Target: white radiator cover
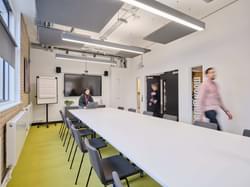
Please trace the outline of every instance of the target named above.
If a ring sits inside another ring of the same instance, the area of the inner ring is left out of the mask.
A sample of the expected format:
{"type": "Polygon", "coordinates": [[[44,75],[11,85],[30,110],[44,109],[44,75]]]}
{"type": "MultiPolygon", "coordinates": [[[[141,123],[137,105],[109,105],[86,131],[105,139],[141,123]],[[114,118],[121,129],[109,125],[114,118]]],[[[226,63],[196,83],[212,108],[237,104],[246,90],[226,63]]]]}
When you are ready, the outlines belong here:
{"type": "Polygon", "coordinates": [[[31,120],[32,105],[30,105],[26,107],[21,111],[13,118],[9,121],[7,122],[6,137],[6,147],[7,151],[6,164],[7,167],[11,167],[15,166],[17,161],[19,157],[28,133],[32,118],[31,120]]]}
{"type": "Polygon", "coordinates": [[[32,120],[32,104],[30,104],[21,111],[14,117],[11,120],[7,122],[6,127],[6,165],[8,169],[9,167],[9,171],[5,177],[2,184],[1,183],[1,187],[3,187],[7,186],[7,184],[11,176],[12,171],[16,164],[18,160],[27,136],[29,131],[32,120]]]}

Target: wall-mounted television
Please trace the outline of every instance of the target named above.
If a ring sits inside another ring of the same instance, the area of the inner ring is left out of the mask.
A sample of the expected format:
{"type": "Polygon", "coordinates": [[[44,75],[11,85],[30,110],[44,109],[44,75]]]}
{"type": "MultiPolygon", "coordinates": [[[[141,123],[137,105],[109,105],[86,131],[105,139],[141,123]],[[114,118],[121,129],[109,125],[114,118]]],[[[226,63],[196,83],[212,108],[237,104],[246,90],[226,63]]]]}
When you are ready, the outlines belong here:
{"type": "Polygon", "coordinates": [[[83,92],[84,89],[89,88],[92,96],[101,96],[102,94],[102,76],[91,75],[79,74],[64,74],[64,96],[67,97],[76,96],[80,96],[83,92]]]}

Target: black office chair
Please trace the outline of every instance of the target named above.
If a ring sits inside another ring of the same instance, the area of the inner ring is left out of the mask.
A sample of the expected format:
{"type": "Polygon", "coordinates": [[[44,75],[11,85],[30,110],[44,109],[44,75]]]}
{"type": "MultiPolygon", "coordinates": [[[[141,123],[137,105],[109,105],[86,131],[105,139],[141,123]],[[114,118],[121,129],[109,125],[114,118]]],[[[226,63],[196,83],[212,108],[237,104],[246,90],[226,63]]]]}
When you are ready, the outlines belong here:
{"type": "Polygon", "coordinates": [[[114,182],[113,187],[123,187],[123,186],[120,180],[118,173],[115,171],[113,171],[112,174],[113,180],[114,182]]]}
{"type": "Polygon", "coordinates": [[[92,136],[92,137],[94,136],[94,132],[92,130],[88,129],[81,129],[76,128],[72,122],[69,118],[67,118],[65,122],[65,123],[67,127],[67,131],[68,131],[66,135],[66,139],[67,138],[67,134],[69,134],[69,138],[68,141],[65,151],[66,153],[68,149],[72,138],[73,136],[72,146],[71,144],[70,152],[68,158],[68,162],[69,162],[71,157],[75,142],[72,131],[71,132],[71,128],[72,124],[76,129],[78,129],[79,133],[82,136],[80,137],[92,136]],[[69,121],[69,119],[70,120],[70,124],[69,121]]]}
{"type": "Polygon", "coordinates": [[[64,136],[66,129],[65,119],[64,121],[65,117],[62,111],[61,110],[59,111],[62,119],[62,123],[63,122],[59,131],[59,136],[62,141],[63,141],[64,136]]]}
{"type": "Polygon", "coordinates": [[[129,187],[129,181],[128,183],[127,177],[140,173],[140,169],[137,167],[133,165],[127,160],[123,157],[119,155],[106,158],[102,159],[98,153],[97,149],[92,146],[87,138],[86,137],[84,141],[89,154],[90,164],[91,162],[91,168],[88,177],[86,185],[86,187],[88,187],[88,186],[92,171],[94,169],[97,175],[102,183],[105,187],[110,184],[114,183],[112,175],[112,171],[116,171],[121,179],[126,181],[126,182],[129,187]]]}
{"type": "MultiPolygon", "coordinates": [[[[65,137],[63,141],[63,146],[65,146],[67,141],[67,137],[68,138],[68,142],[65,150],[66,153],[69,147],[72,136],[70,132],[70,125],[67,121],[65,115],[60,111],[62,117],[65,125],[65,137]],[[68,137],[69,135],[69,139],[68,137]]],[[[94,133],[93,131],[89,129],[84,129],[80,127],[83,127],[83,126],[78,124],[79,123],[75,124],[71,122],[71,123],[75,128],[79,129],[79,132],[83,137],[91,135],[92,135],[93,137],[94,133]]],[[[85,128],[86,125],[84,125],[85,128]]]]}
{"type": "Polygon", "coordinates": [[[126,109],[125,108],[121,106],[118,106],[117,109],[122,110],[126,109]]]}
{"type": "Polygon", "coordinates": [[[243,136],[250,137],[250,130],[246,129],[244,129],[243,134],[243,136]]]}
{"type": "Polygon", "coordinates": [[[129,108],[128,111],[131,112],[136,112],[136,109],[132,108],[129,108]]]}
{"type": "MultiPolygon", "coordinates": [[[[66,117],[64,113],[60,110],[60,112],[59,110],[63,123],[59,131],[59,135],[62,141],[64,141],[65,136],[67,133],[67,128],[68,130],[66,122],[66,117]]],[[[73,123],[75,127],[80,129],[81,128],[88,128],[86,125],[80,122],[79,123],[79,119],[78,121],[72,122],[73,123]]]]}
{"type": "MultiPolygon", "coordinates": [[[[67,119],[67,123],[70,124],[72,134],[76,143],[76,147],[74,155],[72,160],[71,167],[72,168],[75,156],[78,147],[80,151],[81,151],[82,155],[81,161],[79,167],[75,181],[75,184],[77,184],[81,169],[85,153],[87,152],[87,150],[79,130],[74,127],[69,119],[67,119]]],[[[97,149],[100,155],[101,156],[99,149],[100,150],[102,148],[107,147],[106,143],[100,138],[94,138],[89,140],[90,145],[97,149]]]]}
{"type": "Polygon", "coordinates": [[[218,125],[214,123],[204,122],[199,121],[195,121],[194,124],[196,126],[202,127],[210,129],[217,130],[218,129],[218,125]]]}
{"type": "Polygon", "coordinates": [[[143,114],[143,115],[152,116],[153,116],[153,112],[148,111],[144,111],[143,114]]]}
{"type": "Polygon", "coordinates": [[[164,119],[175,121],[179,121],[178,120],[177,116],[173,115],[165,114],[163,116],[164,119]]]}

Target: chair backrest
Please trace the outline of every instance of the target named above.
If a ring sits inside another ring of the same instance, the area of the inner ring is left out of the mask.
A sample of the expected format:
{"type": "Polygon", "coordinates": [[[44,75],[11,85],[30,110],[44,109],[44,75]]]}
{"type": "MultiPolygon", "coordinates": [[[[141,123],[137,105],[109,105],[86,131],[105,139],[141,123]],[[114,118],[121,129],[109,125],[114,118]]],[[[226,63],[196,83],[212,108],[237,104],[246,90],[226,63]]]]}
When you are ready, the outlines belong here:
{"type": "Polygon", "coordinates": [[[144,111],[143,114],[144,115],[153,116],[153,112],[148,111],[144,111]]]}
{"type": "Polygon", "coordinates": [[[63,112],[62,111],[61,109],[60,111],[59,111],[63,121],[64,125],[68,128],[68,125],[66,121],[66,118],[63,112]]]}
{"type": "Polygon", "coordinates": [[[96,173],[103,184],[105,183],[105,178],[103,168],[101,163],[101,159],[99,154],[97,150],[92,146],[90,144],[87,138],[85,138],[84,141],[85,144],[88,152],[89,154],[89,156],[90,162],[96,173]]]}
{"type": "Polygon", "coordinates": [[[118,105],[117,109],[122,110],[124,110],[126,108],[119,106],[118,105]]]}
{"type": "Polygon", "coordinates": [[[127,110],[131,112],[136,112],[136,109],[130,108],[127,110]]]}
{"type": "Polygon", "coordinates": [[[250,130],[246,129],[244,129],[243,134],[243,136],[250,137],[250,130]]]}
{"type": "Polygon", "coordinates": [[[123,186],[120,180],[118,173],[115,171],[113,171],[112,174],[113,179],[114,183],[114,186],[112,187],[123,187],[123,186]]]}
{"type": "Polygon", "coordinates": [[[195,120],[194,125],[197,126],[207,128],[217,130],[218,128],[217,124],[213,123],[206,122],[196,121],[195,120]]]}
{"type": "Polygon", "coordinates": [[[177,116],[173,115],[165,114],[164,113],[163,118],[168,120],[177,121],[178,120],[177,116]]]}
{"type": "Polygon", "coordinates": [[[65,113],[64,111],[66,119],[68,117],[72,122],[76,122],[79,121],[76,117],[69,112],[69,110],[79,109],[81,107],[77,106],[66,106],[65,109],[65,113]]]}
{"type": "Polygon", "coordinates": [[[86,107],[88,108],[86,109],[91,109],[98,108],[98,103],[96,102],[89,102],[86,107]]]}
{"type": "Polygon", "coordinates": [[[83,153],[87,151],[86,148],[86,147],[83,141],[78,129],[76,129],[69,118],[66,119],[66,120],[70,127],[69,129],[70,129],[74,139],[81,152],[83,152],[83,153]]]}

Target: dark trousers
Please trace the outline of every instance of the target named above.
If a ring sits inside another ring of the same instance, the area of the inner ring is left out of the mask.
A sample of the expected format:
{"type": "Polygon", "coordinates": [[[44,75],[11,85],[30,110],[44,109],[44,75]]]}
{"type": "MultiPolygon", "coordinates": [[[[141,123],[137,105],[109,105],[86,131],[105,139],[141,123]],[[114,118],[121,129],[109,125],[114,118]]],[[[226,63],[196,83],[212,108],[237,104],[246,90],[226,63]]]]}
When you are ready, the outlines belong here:
{"type": "Polygon", "coordinates": [[[210,123],[214,123],[217,124],[217,130],[221,131],[221,128],[219,123],[217,119],[217,112],[214,110],[210,110],[205,112],[205,117],[209,119],[210,123]]]}

